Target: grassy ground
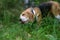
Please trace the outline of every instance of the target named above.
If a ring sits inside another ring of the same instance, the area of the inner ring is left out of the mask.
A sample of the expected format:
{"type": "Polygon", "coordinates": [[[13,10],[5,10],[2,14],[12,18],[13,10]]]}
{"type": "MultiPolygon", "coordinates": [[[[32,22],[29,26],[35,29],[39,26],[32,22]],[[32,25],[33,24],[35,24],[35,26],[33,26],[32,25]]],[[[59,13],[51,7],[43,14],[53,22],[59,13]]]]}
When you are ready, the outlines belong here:
{"type": "Polygon", "coordinates": [[[13,22],[8,21],[10,20],[8,15],[8,17],[7,18],[5,14],[5,16],[6,18],[5,19],[0,21],[0,40],[60,40],[60,24],[58,20],[48,17],[43,19],[42,23],[38,26],[37,23],[33,24],[33,26],[30,25],[33,23],[24,24],[20,24],[19,21],[13,22]]]}

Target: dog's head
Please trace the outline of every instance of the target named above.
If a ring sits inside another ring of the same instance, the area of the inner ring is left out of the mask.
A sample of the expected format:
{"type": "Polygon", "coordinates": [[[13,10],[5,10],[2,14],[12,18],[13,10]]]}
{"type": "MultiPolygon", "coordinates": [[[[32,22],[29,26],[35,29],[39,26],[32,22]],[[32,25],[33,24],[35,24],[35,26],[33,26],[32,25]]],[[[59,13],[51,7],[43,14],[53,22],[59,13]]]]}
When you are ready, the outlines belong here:
{"type": "Polygon", "coordinates": [[[23,23],[27,23],[33,21],[34,18],[32,17],[34,17],[32,13],[30,8],[27,9],[20,14],[20,22],[23,23]]]}

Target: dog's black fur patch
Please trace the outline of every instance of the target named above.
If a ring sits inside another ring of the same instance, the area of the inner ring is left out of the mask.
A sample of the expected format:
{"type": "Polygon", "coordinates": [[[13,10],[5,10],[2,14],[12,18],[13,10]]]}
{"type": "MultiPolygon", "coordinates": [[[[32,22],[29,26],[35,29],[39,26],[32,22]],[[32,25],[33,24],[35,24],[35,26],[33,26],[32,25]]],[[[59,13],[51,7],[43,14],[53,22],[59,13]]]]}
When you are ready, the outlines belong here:
{"type": "Polygon", "coordinates": [[[41,10],[42,14],[43,17],[47,16],[47,15],[51,9],[52,7],[52,3],[43,3],[41,4],[37,7],[41,10]]]}

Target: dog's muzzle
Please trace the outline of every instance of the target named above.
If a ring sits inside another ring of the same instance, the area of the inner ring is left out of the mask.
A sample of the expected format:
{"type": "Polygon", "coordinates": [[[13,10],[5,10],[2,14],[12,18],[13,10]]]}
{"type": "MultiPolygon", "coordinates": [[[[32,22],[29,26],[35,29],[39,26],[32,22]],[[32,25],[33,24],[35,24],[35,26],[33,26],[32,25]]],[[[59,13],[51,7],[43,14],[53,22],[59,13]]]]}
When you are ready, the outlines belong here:
{"type": "Polygon", "coordinates": [[[28,18],[24,16],[20,15],[20,17],[19,21],[22,23],[27,23],[29,19],[30,18],[28,18]]]}

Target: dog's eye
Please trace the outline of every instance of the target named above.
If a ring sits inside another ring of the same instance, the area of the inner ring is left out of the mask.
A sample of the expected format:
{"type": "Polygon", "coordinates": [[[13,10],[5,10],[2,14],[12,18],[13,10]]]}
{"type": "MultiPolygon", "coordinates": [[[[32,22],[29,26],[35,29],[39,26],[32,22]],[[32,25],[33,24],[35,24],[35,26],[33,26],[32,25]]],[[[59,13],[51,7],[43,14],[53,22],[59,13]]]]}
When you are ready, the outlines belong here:
{"type": "Polygon", "coordinates": [[[23,17],[25,14],[22,14],[23,17]]]}

